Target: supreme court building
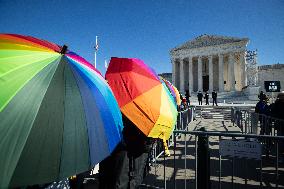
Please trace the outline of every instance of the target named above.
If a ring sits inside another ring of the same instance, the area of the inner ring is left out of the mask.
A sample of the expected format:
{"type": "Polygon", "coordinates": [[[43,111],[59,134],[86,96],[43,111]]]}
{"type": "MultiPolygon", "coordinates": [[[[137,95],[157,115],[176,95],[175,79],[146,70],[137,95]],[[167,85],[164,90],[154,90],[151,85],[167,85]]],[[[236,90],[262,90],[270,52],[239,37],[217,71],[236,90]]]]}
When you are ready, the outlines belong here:
{"type": "Polygon", "coordinates": [[[240,38],[211,35],[202,35],[198,37],[172,49],[170,52],[172,67],[172,83],[178,88],[180,92],[184,94],[185,90],[189,90],[190,92],[203,91],[207,91],[211,92],[214,90],[221,92],[237,91],[241,91],[247,84],[246,61],[245,57],[246,49],[249,39],[247,38],[240,38]]]}

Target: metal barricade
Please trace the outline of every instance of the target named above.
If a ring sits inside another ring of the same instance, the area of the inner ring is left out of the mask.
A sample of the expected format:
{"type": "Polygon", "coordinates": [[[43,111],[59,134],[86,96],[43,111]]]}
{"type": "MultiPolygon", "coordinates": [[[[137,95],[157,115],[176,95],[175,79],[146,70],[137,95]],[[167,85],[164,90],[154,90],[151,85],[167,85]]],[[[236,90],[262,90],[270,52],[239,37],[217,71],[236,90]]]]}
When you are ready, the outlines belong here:
{"type": "Polygon", "coordinates": [[[235,108],[231,108],[231,122],[236,125],[240,128],[242,133],[245,134],[257,134],[266,135],[277,136],[277,129],[278,125],[284,125],[284,120],[283,120],[266,115],[253,112],[251,111],[253,110],[243,110],[235,108]]]}
{"type": "Polygon", "coordinates": [[[199,171],[209,171],[209,181],[203,180],[207,183],[206,188],[259,188],[263,187],[274,188],[280,188],[284,187],[284,150],[283,146],[284,142],[284,136],[257,135],[255,134],[228,133],[220,132],[193,131],[180,130],[174,132],[173,136],[172,157],[166,157],[163,155],[157,158],[155,164],[150,172],[150,176],[146,178],[144,183],[140,188],[147,186],[150,188],[194,188],[199,189],[201,184],[197,182],[203,182],[198,179],[199,171]],[[207,149],[197,146],[201,137],[208,137],[209,155],[210,162],[208,167],[203,167],[204,170],[198,170],[198,161],[205,161],[198,158],[198,149],[207,149]],[[265,141],[270,141],[270,153],[268,157],[264,154],[267,144],[265,141]]]}
{"type": "MultiPolygon", "coordinates": [[[[178,112],[177,122],[175,130],[187,130],[188,126],[188,125],[194,118],[194,114],[195,108],[191,106],[188,109],[181,111],[178,112]]],[[[162,141],[157,141],[154,145],[152,149],[153,149],[151,154],[152,160],[150,161],[155,162],[164,152],[164,147],[162,143],[162,141]]],[[[173,146],[174,142],[173,135],[172,135],[167,142],[168,146],[169,147],[173,146]]]]}

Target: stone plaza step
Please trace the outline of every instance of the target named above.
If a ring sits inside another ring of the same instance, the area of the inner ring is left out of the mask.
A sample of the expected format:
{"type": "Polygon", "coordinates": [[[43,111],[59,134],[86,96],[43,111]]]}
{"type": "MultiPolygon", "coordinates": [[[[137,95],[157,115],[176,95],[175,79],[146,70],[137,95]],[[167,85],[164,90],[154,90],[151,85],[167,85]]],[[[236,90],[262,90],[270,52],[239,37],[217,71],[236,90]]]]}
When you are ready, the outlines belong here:
{"type": "MultiPolygon", "coordinates": [[[[236,106],[209,106],[203,105],[201,106],[197,105],[196,107],[195,105],[196,118],[209,119],[216,119],[231,120],[231,108],[236,106]]],[[[253,111],[254,109],[254,105],[239,105],[237,106],[239,109],[253,111]]]]}

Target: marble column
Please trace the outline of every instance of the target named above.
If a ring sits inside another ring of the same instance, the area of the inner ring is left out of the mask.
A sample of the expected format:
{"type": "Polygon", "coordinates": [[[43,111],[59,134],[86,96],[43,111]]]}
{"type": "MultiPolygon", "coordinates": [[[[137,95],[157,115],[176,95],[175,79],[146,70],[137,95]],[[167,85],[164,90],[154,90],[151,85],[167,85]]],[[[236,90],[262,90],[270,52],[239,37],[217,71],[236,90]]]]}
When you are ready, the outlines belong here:
{"type": "Polygon", "coordinates": [[[209,92],[212,92],[213,90],[213,57],[211,54],[209,57],[208,55],[209,62],[208,66],[209,70],[209,92]]]}
{"type": "Polygon", "coordinates": [[[189,79],[189,92],[191,93],[193,90],[193,69],[192,71],[193,67],[192,57],[188,57],[189,69],[189,77],[188,75],[189,79]]]}
{"type": "Polygon", "coordinates": [[[218,57],[219,61],[218,64],[219,72],[218,70],[219,74],[218,80],[219,88],[219,92],[223,92],[224,90],[224,65],[223,58],[223,54],[219,54],[218,57]]]}
{"type": "Polygon", "coordinates": [[[200,55],[198,58],[198,91],[203,91],[203,85],[202,70],[202,58],[200,55]]]}
{"type": "Polygon", "coordinates": [[[228,82],[229,86],[229,90],[231,91],[235,91],[235,80],[234,65],[234,54],[230,53],[229,55],[228,68],[228,72],[229,84],[228,82]]]}
{"type": "Polygon", "coordinates": [[[180,93],[185,94],[184,87],[184,67],[183,58],[181,58],[180,61],[180,89],[179,87],[180,93]]]}
{"type": "Polygon", "coordinates": [[[247,74],[246,74],[247,72],[246,67],[245,52],[241,52],[243,53],[240,53],[240,57],[241,71],[241,76],[242,88],[246,86],[247,86],[247,74]]]}
{"type": "Polygon", "coordinates": [[[175,87],[176,85],[176,66],[175,59],[171,59],[172,67],[172,83],[175,87]]]}

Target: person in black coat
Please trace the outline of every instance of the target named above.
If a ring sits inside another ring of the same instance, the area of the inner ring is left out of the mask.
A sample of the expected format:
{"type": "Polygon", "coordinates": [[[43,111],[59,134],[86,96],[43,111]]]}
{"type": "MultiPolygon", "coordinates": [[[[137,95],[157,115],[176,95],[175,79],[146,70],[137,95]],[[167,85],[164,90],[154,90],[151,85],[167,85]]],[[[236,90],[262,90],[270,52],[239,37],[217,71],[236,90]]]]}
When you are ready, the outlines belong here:
{"type": "Polygon", "coordinates": [[[111,155],[106,158],[100,162],[99,167],[99,189],[106,189],[110,188],[119,189],[128,189],[128,184],[129,178],[128,174],[129,170],[129,160],[127,157],[127,152],[126,145],[124,141],[122,141],[117,145],[115,149],[111,154],[111,155]]]}
{"type": "Polygon", "coordinates": [[[269,135],[269,134],[271,130],[271,128],[268,128],[266,123],[265,121],[267,114],[268,116],[269,109],[268,102],[267,104],[268,98],[266,96],[262,98],[261,97],[261,101],[260,99],[259,101],[256,105],[255,109],[255,113],[258,113],[259,116],[258,117],[260,124],[261,131],[260,132],[261,135],[265,134],[269,135]]]}
{"type": "Polygon", "coordinates": [[[155,140],[144,135],[127,117],[123,115],[123,122],[124,126],[123,133],[123,140],[116,148],[112,154],[100,163],[99,178],[99,189],[134,189],[141,184],[144,178],[144,173],[147,165],[147,161],[152,148],[153,144],[155,140]]]}
{"type": "Polygon", "coordinates": [[[186,102],[187,100],[187,105],[190,105],[190,100],[189,99],[190,97],[189,90],[186,90],[185,94],[186,102]]]}
{"type": "Polygon", "coordinates": [[[218,106],[217,103],[217,93],[214,89],[212,93],[213,103],[213,107],[215,102],[216,106],[218,106]]]}
{"type": "Polygon", "coordinates": [[[201,91],[199,91],[197,95],[198,99],[199,105],[202,105],[202,101],[203,95],[201,91]]]}
{"type": "MultiPolygon", "coordinates": [[[[269,106],[271,107],[270,114],[271,117],[276,118],[275,124],[275,128],[277,131],[277,135],[280,136],[284,136],[284,112],[283,114],[284,106],[284,91],[283,91],[279,93],[275,102],[269,106]]],[[[284,160],[284,142],[283,140],[279,140],[278,145],[278,147],[282,163],[284,160]]]]}
{"type": "Polygon", "coordinates": [[[209,105],[209,95],[207,90],[204,96],[205,101],[206,99],[206,105],[209,105]]]}
{"type": "Polygon", "coordinates": [[[260,95],[259,93],[258,97],[260,101],[265,99],[266,97],[266,96],[263,91],[260,91],[260,95]]]}

